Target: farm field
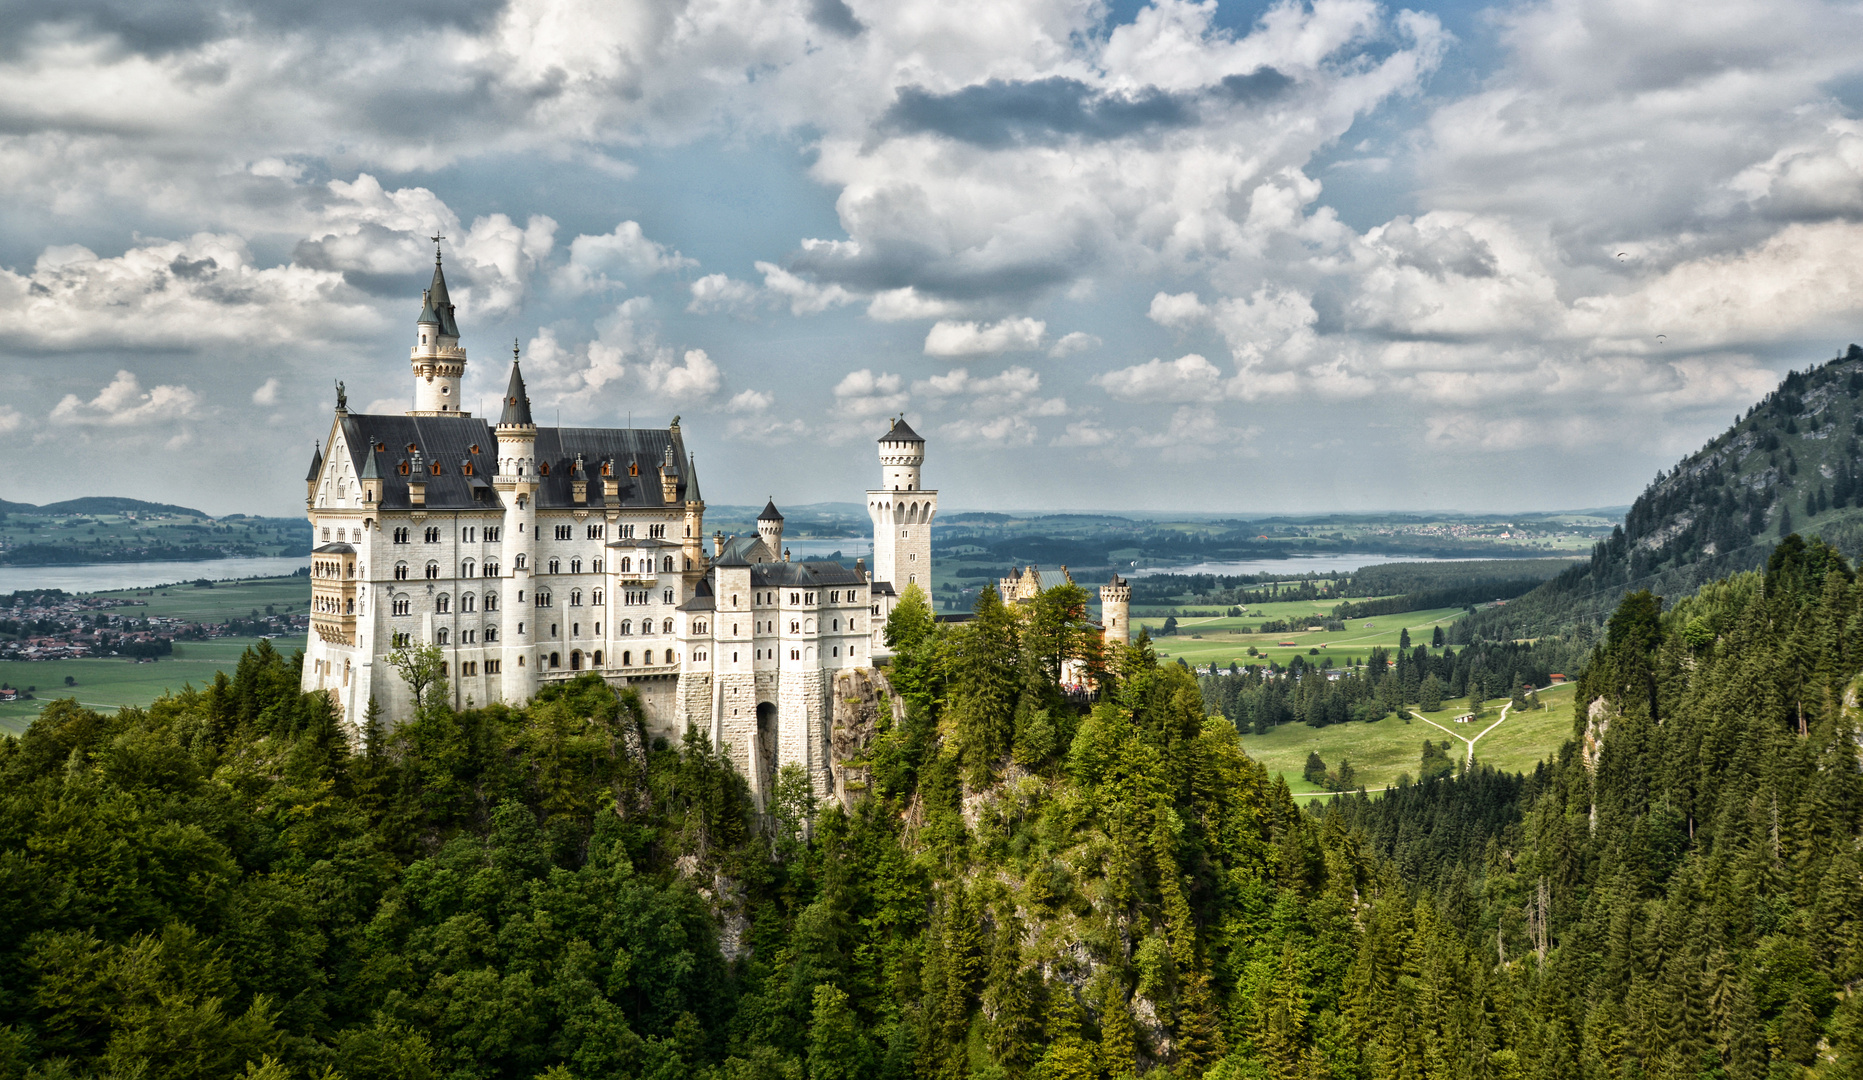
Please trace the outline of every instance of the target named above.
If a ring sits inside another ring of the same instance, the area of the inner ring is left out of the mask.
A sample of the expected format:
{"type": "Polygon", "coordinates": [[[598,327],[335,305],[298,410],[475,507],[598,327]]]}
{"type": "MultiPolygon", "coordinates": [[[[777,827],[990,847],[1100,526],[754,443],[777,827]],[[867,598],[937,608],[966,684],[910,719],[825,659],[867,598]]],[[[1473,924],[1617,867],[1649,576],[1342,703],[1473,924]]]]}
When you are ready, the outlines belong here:
{"type": "MultiPolygon", "coordinates": [[[[310,592],[309,577],[288,576],[213,583],[213,587],[197,587],[190,584],[173,585],[163,588],[101,591],[90,595],[143,601],[146,607],[137,609],[138,614],[172,617],[199,622],[220,622],[230,618],[243,618],[255,610],[264,613],[269,604],[281,613],[288,611],[302,612],[307,608],[310,592]]],[[[186,564],[176,564],[177,577],[186,573],[186,564]]]]}
{"type": "MultiPolygon", "coordinates": [[[[1266,735],[1243,735],[1242,746],[1249,755],[1266,767],[1270,775],[1281,774],[1295,795],[1321,794],[1322,789],[1303,780],[1302,774],[1309,752],[1318,752],[1328,766],[1336,769],[1341,758],[1348,759],[1368,792],[1396,784],[1404,773],[1416,778],[1421,767],[1422,743],[1427,739],[1439,744],[1449,739],[1452,761],[1466,757],[1467,745],[1419,718],[1406,724],[1393,713],[1373,724],[1345,723],[1316,729],[1300,723],[1284,723],[1266,735]]],[[[1477,740],[1475,762],[1515,772],[1529,772],[1538,761],[1556,754],[1564,740],[1571,737],[1573,686],[1568,684],[1539,692],[1542,709],[1526,712],[1511,709],[1505,723],[1477,740]]],[[[1475,737],[1499,719],[1505,699],[1489,701],[1472,724],[1456,725],[1452,718],[1467,711],[1467,699],[1457,699],[1424,716],[1460,736],[1475,737]]]]}
{"type": "Polygon", "coordinates": [[[1175,636],[1158,637],[1164,619],[1147,617],[1134,621],[1151,632],[1153,644],[1160,657],[1183,659],[1193,666],[1205,667],[1213,662],[1221,666],[1273,660],[1285,665],[1297,654],[1317,663],[1331,655],[1336,666],[1345,666],[1349,658],[1363,664],[1374,646],[1397,647],[1402,631],[1408,628],[1413,646],[1429,644],[1434,627],[1447,626],[1465,613],[1461,607],[1424,610],[1351,620],[1344,631],[1301,631],[1264,634],[1255,631],[1264,620],[1322,616],[1329,618],[1334,601],[1261,605],[1239,618],[1179,618],[1175,636]],[[1246,652],[1253,645],[1260,655],[1252,659],[1246,652]]]}
{"type": "MultiPolygon", "coordinates": [[[[176,642],[173,656],[154,663],[139,663],[123,658],[34,661],[0,661],[0,680],[17,687],[37,686],[36,700],[0,703],[0,732],[15,734],[23,732],[47,701],[70,696],[88,706],[113,709],[123,705],[146,705],[170,690],[178,691],[187,683],[199,688],[209,684],[218,670],[233,671],[242,652],[259,640],[251,638],[222,638],[209,641],[176,642]],[[67,688],[63,683],[67,676],[74,677],[77,685],[67,688]]],[[[273,647],[288,656],[305,646],[305,637],[274,639],[273,647]]]]}

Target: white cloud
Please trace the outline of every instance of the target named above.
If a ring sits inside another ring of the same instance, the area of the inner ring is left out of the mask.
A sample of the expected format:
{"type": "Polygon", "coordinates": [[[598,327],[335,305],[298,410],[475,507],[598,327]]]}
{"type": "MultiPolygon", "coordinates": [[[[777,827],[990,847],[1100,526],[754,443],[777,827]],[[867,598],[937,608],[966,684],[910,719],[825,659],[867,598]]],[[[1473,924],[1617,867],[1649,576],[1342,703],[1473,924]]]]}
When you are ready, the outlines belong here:
{"type": "Polygon", "coordinates": [[[263,406],[273,406],[279,403],[280,397],[280,380],[276,377],[270,377],[251,394],[251,401],[255,404],[263,406]]]}
{"type": "Polygon", "coordinates": [[[625,281],[609,279],[609,273],[620,274],[636,280],[698,266],[697,262],[646,236],[637,221],[620,222],[611,233],[598,236],[580,234],[571,242],[569,260],[555,275],[558,286],[573,295],[625,286],[625,281]]]}
{"type": "Polygon", "coordinates": [[[1103,342],[1098,336],[1075,330],[1063,336],[1049,349],[1048,354],[1051,358],[1062,358],[1101,346],[1103,342]]]}
{"type": "Polygon", "coordinates": [[[754,265],[765,277],[764,290],[788,304],[792,315],[818,314],[830,308],[854,303],[860,298],[839,284],[819,285],[770,263],[759,261],[754,265]]]}
{"type": "Polygon", "coordinates": [[[113,380],[87,403],[75,394],[67,394],[51,412],[50,419],[54,424],[119,427],[184,420],[194,416],[200,404],[200,396],[184,385],[159,385],[144,391],[136,375],[126,370],[119,370],[113,380]]]}
{"type": "Polygon", "coordinates": [[[22,430],[26,423],[25,416],[12,406],[0,405],[0,434],[8,434],[22,430]]]}
{"type": "Polygon", "coordinates": [[[921,293],[914,286],[881,291],[874,296],[867,309],[868,316],[876,321],[885,322],[908,321],[929,318],[943,318],[960,310],[957,304],[921,293]]]}
{"type": "Polygon", "coordinates": [[[902,390],[903,381],[899,375],[890,373],[875,374],[871,369],[861,369],[848,373],[833,389],[837,412],[845,412],[861,417],[895,413],[905,408],[910,396],[902,390]]]}
{"type": "Polygon", "coordinates": [[[1224,390],[1221,372],[1203,356],[1192,353],[1169,362],[1156,358],[1145,363],[1096,375],[1090,380],[1115,398],[1130,401],[1196,401],[1223,397],[1224,390]]]}
{"type": "Polygon", "coordinates": [[[1153,297],[1148,312],[1148,318],[1161,325],[1176,329],[1182,329],[1208,320],[1209,311],[1201,301],[1196,292],[1188,292],[1180,294],[1170,294],[1160,291],[1153,297]]]}
{"type": "Polygon", "coordinates": [[[774,402],[773,396],[766,392],[753,389],[746,389],[733,396],[727,404],[727,411],[735,413],[761,413],[769,409],[774,402]]]}
{"type": "Polygon", "coordinates": [[[643,383],[649,391],[673,402],[699,401],[716,393],[723,386],[723,378],[719,368],[703,349],[687,349],[678,363],[673,362],[670,352],[656,353],[643,369],[643,383]]]}
{"type": "Polygon", "coordinates": [[[924,343],[925,355],[948,357],[993,354],[1011,351],[1031,351],[1039,348],[1046,328],[1043,321],[1027,317],[1017,317],[990,324],[967,322],[940,321],[931,328],[924,343]]]}
{"type": "Polygon", "coordinates": [[[755,306],[759,296],[757,287],[749,283],[732,279],[721,272],[704,276],[691,283],[689,290],[692,298],[687,308],[692,313],[731,312],[744,312],[755,306]]]}

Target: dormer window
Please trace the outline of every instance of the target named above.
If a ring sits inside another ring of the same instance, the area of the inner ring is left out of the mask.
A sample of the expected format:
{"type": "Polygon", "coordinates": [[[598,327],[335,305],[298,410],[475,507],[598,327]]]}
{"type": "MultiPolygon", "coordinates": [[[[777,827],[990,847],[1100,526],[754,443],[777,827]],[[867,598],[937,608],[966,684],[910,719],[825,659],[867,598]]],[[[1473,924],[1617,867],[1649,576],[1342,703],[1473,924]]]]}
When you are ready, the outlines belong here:
{"type": "Polygon", "coordinates": [[[406,450],[411,453],[417,451],[417,445],[411,443],[406,446],[406,450]]]}
{"type": "Polygon", "coordinates": [[[443,474],[443,467],[440,461],[436,460],[430,466],[431,474],[437,476],[443,474]]]}
{"type": "Polygon", "coordinates": [[[398,464],[398,473],[403,476],[409,476],[411,471],[410,463],[404,459],[398,464]]]}
{"type": "Polygon", "coordinates": [[[481,452],[479,444],[474,444],[469,447],[469,452],[475,456],[481,452]]]}
{"type": "Polygon", "coordinates": [[[550,473],[549,463],[545,462],[539,465],[540,474],[547,477],[550,473]]]}
{"type": "Polygon", "coordinates": [[[612,464],[612,460],[603,460],[599,474],[604,477],[609,477],[613,475],[612,464]]]}
{"type": "Polygon", "coordinates": [[[632,477],[639,477],[639,469],[638,462],[635,461],[630,463],[628,475],[632,477]]]}
{"type": "Polygon", "coordinates": [[[462,464],[462,475],[469,476],[474,476],[474,467],[472,462],[468,460],[462,464]]]}
{"type": "Polygon", "coordinates": [[[378,452],[386,452],[386,445],[382,442],[377,442],[374,449],[378,452]]]}

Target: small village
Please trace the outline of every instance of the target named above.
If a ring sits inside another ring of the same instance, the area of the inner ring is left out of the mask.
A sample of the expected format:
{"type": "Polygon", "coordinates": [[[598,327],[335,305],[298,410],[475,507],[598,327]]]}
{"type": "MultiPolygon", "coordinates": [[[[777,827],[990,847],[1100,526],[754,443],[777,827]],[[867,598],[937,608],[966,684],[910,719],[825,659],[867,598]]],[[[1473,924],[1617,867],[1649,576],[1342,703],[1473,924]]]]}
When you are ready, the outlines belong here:
{"type": "MultiPolygon", "coordinates": [[[[106,657],[122,657],[150,663],[170,654],[175,641],[200,641],[232,636],[253,637],[307,633],[309,615],[253,611],[249,616],[214,622],[190,620],[146,613],[147,601],[133,598],[72,595],[59,590],[14,593],[0,598],[0,659],[32,661],[106,657]]],[[[11,700],[5,691],[0,691],[0,700],[11,700]]]]}

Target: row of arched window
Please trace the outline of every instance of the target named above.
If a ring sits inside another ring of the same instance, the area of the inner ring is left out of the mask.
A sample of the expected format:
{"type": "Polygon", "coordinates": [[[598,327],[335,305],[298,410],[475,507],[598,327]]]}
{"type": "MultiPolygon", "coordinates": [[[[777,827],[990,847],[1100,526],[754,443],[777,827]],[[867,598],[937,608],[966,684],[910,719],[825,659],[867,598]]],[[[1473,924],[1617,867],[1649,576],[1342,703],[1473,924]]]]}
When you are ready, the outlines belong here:
{"type": "MultiPolygon", "coordinates": [[[[617,636],[628,636],[634,634],[634,623],[630,620],[622,620],[617,627],[617,636]]],[[[649,635],[655,633],[653,619],[643,619],[639,625],[639,635],[649,635]]],[[[674,621],[669,618],[663,621],[660,633],[670,634],[674,632],[674,621]]]]}

